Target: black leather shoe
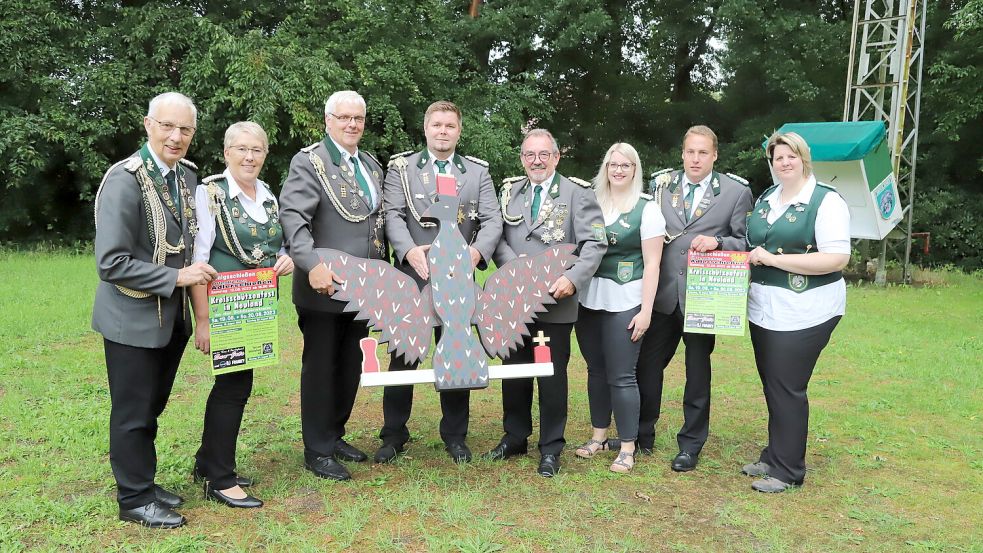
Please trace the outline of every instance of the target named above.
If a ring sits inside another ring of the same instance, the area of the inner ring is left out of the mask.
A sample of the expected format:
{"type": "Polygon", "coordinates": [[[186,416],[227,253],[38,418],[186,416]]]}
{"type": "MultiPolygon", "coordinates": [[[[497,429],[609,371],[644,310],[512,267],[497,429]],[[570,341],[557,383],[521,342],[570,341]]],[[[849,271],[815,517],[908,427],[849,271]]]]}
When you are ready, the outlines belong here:
{"type": "MultiPolygon", "coordinates": [[[[252,486],[254,484],[254,480],[248,477],[240,475],[236,475],[236,483],[239,487],[244,488],[252,486]]],[[[197,465],[193,468],[193,474],[192,474],[194,483],[199,484],[203,484],[205,478],[197,465]]]]}
{"type": "Polygon", "coordinates": [[[246,498],[238,499],[230,497],[218,490],[212,489],[207,481],[204,486],[204,495],[206,500],[216,501],[229,507],[238,508],[257,508],[262,507],[264,503],[259,499],[247,494],[246,498]]]}
{"type": "Polygon", "coordinates": [[[166,506],[171,509],[174,509],[182,505],[184,502],[183,498],[155,484],[154,489],[156,497],[156,501],[166,506]]]}
{"type": "Polygon", "coordinates": [[[560,467],[560,463],[557,455],[549,454],[543,454],[541,458],[537,471],[538,474],[544,477],[554,477],[559,471],[560,467]]]}
{"type": "Polygon", "coordinates": [[[351,480],[351,476],[347,468],[342,464],[331,457],[319,457],[311,461],[305,461],[305,467],[319,477],[339,481],[351,480]]]}
{"type": "Polygon", "coordinates": [[[463,442],[454,442],[446,444],[445,449],[453,461],[458,464],[470,462],[472,459],[472,454],[467,445],[463,442]]]}
{"type": "Polygon", "coordinates": [[[494,448],[483,455],[483,458],[487,460],[503,460],[514,456],[525,455],[527,452],[527,446],[518,446],[512,445],[504,441],[502,441],[494,448]]]}
{"type": "Polygon", "coordinates": [[[121,508],[119,512],[119,519],[122,521],[135,522],[147,527],[168,529],[182,526],[187,520],[181,515],[165,505],[157,501],[154,501],[143,506],[137,508],[125,510],[121,508]]]}
{"type": "Polygon", "coordinates": [[[694,454],[680,451],[671,463],[671,470],[678,472],[686,472],[694,470],[697,466],[699,453],[694,454]]]}
{"type": "Polygon", "coordinates": [[[358,462],[362,462],[367,460],[367,456],[366,453],[351,445],[342,439],[336,441],[335,446],[334,457],[337,461],[358,462]]]}
{"type": "Polygon", "coordinates": [[[396,459],[397,455],[403,452],[403,444],[385,443],[374,453],[373,461],[378,464],[385,463],[391,463],[396,459]]]}

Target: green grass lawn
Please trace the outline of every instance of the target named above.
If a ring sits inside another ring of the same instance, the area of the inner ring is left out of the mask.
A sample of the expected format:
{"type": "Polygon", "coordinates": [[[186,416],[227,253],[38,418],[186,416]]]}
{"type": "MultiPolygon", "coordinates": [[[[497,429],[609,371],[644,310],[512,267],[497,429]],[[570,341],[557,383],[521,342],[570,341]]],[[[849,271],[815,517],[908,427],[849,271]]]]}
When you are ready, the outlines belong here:
{"type": "MultiPolygon", "coordinates": [[[[606,470],[614,455],[585,462],[566,451],[558,478],[536,477],[537,454],[499,464],[480,461],[459,468],[448,461],[438,436],[439,404],[431,386],[417,386],[408,455],[395,465],[350,464],[354,480],[343,484],[318,479],[303,469],[299,411],[300,338],[286,285],[281,333],[284,356],[281,366],[259,370],[239,440],[239,470],[259,481],[252,491],[266,502],[264,509],[243,511],[204,501],[189,477],[211,380],[206,358],[189,345],[158,435],[158,483],[185,496],[188,526],[172,531],[150,530],[116,520],[115,490],[108,460],[109,398],[100,337],[88,329],[97,277],[91,255],[0,253],[6,276],[0,288],[0,551],[34,550],[235,551],[254,549],[284,551],[983,551],[983,400],[980,396],[983,349],[983,280],[979,275],[945,274],[943,284],[926,287],[849,287],[848,312],[823,355],[812,381],[807,483],[802,489],[778,495],[756,494],[739,471],[742,464],[754,460],[766,437],[766,410],[748,338],[720,338],[714,357],[714,405],[710,438],[696,472],[676,475],[669,468],[681,419],[682,373],[679,355],[667,370],[666,396],[654,457],[641,457],[634,473],[622,477],[606,470]]],[[[477,454],[493,447],[501,434],[500,385],[473,393],[470,444],[477,454]]],[[[372,455],[381,423],[381,389],[360,391],[347,438],[372,455]]],[[[589,434],[584,361],[575,351],[570,368],[569,444],[581,443],[589,434]]]]}

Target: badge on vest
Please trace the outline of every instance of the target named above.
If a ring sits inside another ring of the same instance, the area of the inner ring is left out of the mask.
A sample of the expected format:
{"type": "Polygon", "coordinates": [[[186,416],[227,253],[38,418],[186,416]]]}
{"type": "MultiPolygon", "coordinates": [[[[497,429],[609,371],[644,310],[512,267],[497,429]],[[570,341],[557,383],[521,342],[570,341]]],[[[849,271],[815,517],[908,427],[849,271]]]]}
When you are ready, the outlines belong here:
{"type": "Polygon", "coordinates": [[[605,226],[600,223],[592,223],[592,230],[594,239],[600,242],[606,242],[606,237],[605,226]]]}
{"type": "Polygon", "coordinates": [[[618,263],[617,272],[617,276],[620,281],[624,283],[630,282],[632,278],[634,271],[633,267],[634,263],[629,261],[622,261],[618,263]]]}
{"type": "Polygon", "coordinates": [[[808,277],[800,274],[789,273],[788,278],[789,285],[790,289],[796,292],[800,292],[805,290],[808,286],[808,277]]]}

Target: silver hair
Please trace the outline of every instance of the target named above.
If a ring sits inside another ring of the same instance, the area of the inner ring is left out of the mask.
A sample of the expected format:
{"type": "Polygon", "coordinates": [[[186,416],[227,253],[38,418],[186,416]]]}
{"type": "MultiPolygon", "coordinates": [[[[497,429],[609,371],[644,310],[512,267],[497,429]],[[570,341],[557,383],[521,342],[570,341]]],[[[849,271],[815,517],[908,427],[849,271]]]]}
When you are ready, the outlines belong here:
{"type": "Polygon", "coordinates": [[[155,117],[159,108],[164,105],[169,105],[173,104],[186,107],[191,110],[193,118],[193,124],[197,125],[197,109],[190,98],[178,92],[165,92],[155,97],[150,101],[148,106],[147,117],[155,117]]]}
{"type": "Polygon", "coordinates": [[[552,153],[559,153],[558,143],[552,134],[546,129],[537,128],[531,130],[526,133],[523,139],[523,145],[528,138],[539,137],[548,137],[552,144],[552,153]]]}
{"type": "Polygon", "coordinates": [[[249,121],[240,121],[229,126],[224,135],[224,149],[229,149],[237,137],[242,134],[250,134],[261,140],[265,151],[269,152],[269,144],[267,135],[265,131],[259,124],[249,121]]]}
{"type": "Polygon", "coordinates": [[[325,104],[325,115],[334,114],[338,104],[344,102],[359,103],[364,110],[366,107],[366,101],[361,95],[354,91],[348,90],[334,92],[327,100],[325,104]]]}

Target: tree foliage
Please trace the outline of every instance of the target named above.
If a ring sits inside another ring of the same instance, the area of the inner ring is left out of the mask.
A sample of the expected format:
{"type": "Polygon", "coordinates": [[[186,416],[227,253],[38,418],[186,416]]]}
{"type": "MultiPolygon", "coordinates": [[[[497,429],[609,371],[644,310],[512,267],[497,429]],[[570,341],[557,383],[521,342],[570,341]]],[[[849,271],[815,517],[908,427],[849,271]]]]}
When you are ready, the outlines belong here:
{"type": "MultiPolygon", "coordinates": [[[[721,138],[719,168],[750,178],[757,193],[767,185],[768,173],[760,147],[761,139],[785,122],[840,119],[853,7],[850,0],[662,0],[561,0],[547,4],[486,0],[477,19],[467,15],[471,2],[439,0],[335,0],[330,2],[273,0],[198,0],[93,2],[82,0],[6,0],[0,8],[0,48],[7,62],[0,70],[0,115],[6,127],[0,138],[0,175],[6,198],[0,205],[0,228],[7,240],[91,238],[91,201],[103,173],[111,163],[130,154],[143,140],[142,120],[148,99],[164,90],[179,90],[194,98],[199,108],[198,130],[189,155],[206,174],[222,170],[222,134],[228,124],[245,118],[262,124],[271,137],[271,151],[263,177],[277,189],[294,152],[323,136],[323,102],[332,91],[351,87],[368,99],[369,120],[363,145],[384,161],[394,153],[423,146],[422,111],[435,99],[450,99],[462,107],[465,117],[461,151],[489,160],[496,179],[521,172],[516,153],[521,131],[534,125],[552,129],[563,149],[562,172],[586,178],[593,176],[607,147],[615,141],[629,141],[640,151],[645,172],[678,165],[681,133],[691,124],[710,124],[721,138]]],[[[983,85],[982,0],[943,0],[929,4],[915,230],[931,230],[938,250],[924,261],[980,266],[980,256],[968,255],[968,236],[980,236],[980,218],[973,208],[981,198],[983,85]]]]}

